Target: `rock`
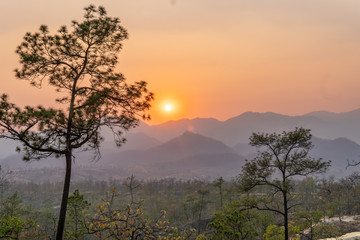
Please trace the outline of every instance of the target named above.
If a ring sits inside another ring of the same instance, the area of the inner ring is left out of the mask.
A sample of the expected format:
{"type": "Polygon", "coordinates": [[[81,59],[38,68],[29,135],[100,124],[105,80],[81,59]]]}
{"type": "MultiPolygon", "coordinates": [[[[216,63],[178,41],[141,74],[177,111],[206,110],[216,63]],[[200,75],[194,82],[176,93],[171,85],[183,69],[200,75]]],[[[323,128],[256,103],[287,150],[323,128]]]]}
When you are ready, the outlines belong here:
{"type": "Polygon", "coordinates": [[[352,232],[336,238],[331,238],[321,239],[324,240],[360,240],[360,232],[352,232]]]}

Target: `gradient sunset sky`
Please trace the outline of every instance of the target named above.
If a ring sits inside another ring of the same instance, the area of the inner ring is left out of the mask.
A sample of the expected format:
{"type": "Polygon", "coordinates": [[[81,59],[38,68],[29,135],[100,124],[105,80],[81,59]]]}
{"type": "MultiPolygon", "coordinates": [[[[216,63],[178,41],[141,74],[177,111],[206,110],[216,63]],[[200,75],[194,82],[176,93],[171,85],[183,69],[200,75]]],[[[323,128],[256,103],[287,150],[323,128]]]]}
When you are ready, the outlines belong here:
{"type": "Polygon", "coordinates": [[[19,66],[15,50],[25,33],[37,31],[41,24],[47,24],[53,33],[62,25],[70,25],[72,19],[81,20],[84,7],[90,4],[105,6],[109,15],[119,17],[123,26],[129,31],[129,39],[125,41],[123,49],[119,56],[119,69],[129,81],[146,80],[149,84],[150,90],[156,94],[151,112],[152,118],[151,124],[182,118],[209,117],[224,120],[247,111],[266,112],[270,111],[290,115],[299,115],[318,110],[337,112],[353,110],[360,107],[360,0],[179,0],[110,0],[96,1],[74,0],[51,1],[47,0],[0,0],[0,91],[10,95],[10,100],[19,104],[41,105],[52,105],[54,92],[46,86],[40,90],[30,87],[28,82],[15,79],[13,70],[19,66]],[[165,104],[172,104],[173,108],[169,112],[164,111],[165,104]]]}

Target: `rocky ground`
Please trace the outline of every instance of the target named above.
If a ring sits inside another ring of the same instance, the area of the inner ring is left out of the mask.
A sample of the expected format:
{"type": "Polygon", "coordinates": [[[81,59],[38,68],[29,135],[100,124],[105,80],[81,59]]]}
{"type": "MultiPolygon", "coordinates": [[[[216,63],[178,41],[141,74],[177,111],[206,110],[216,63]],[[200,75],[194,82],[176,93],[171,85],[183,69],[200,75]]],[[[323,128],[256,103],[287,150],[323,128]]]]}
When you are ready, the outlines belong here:
{"type": "Polygon", "coordinates": [[[360,240],[360,216],[345,216],[340,220],[338,217],[334,218],[329,218],[325,219],[325,223],[328,223],[334,231],[338,233],[339,237],[333,238],[326,238],[321,240],[360,240]]]}

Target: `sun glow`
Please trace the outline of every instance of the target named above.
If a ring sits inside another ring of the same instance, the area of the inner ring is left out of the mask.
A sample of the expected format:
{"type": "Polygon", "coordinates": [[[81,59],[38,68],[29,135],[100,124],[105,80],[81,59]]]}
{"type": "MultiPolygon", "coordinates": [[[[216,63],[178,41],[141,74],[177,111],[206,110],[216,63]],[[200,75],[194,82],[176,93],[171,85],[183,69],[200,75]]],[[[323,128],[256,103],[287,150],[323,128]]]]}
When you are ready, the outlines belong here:
{"type": "Polygon", "coordinates": [[[188,105],[186,103],[186,99],[184,98],[179,97],[175,94],[172,94],[175,96],[164,96],[164,97],[159,94],[159,97],[154,101],[153,108],[152,108],[150,113],[151,117],[151,124],[157,124],[169,121],[180,119],[182,118],[186,118],[186,110],[188,105]]]}
{"type": "Polygon", "coordinates": [[[161,112],[165,113],[166,115],[171,114],[171,115],[175,114],[178,110],[178,104],[173,100],[166,100],[159,104],[159,105],[161,112]]]}
{"type": "Polygon", "coordinates": [[[167,112],[169,112],[173,110],[173,106],[170,104],[165,104],[164,106],[164,110],[167,112]]]}
{"type": "Polygon", "coordinates": [[[158,116],[162,116],[161,117],[163,120],[164,121],[177,119],[180,116],[178,116],[180,113],[180,106],[178,101],[171,99],[172,100],[169,99],[161,101],[160,102],[158,105],[158,116]]]}

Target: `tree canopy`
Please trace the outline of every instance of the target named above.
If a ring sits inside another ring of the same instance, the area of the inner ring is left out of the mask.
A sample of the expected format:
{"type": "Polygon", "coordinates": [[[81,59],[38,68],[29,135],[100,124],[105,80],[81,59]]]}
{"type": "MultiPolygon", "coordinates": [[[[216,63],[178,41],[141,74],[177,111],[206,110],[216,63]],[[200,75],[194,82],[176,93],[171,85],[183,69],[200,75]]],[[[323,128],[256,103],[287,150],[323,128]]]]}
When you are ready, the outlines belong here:
{"type": "MultiPolygon", "coordinates": [[[[99,147],[102,139],[100,130],[103,126],[112,129],[117,144],[121,145],[124,141],[122,132],[138,124],[139,118],[148,119],[146,112],[150,107],[150,103],[154,95],[148,91],[146,82],[142,81],[129,84],[121,73],[116,71],[118,60],[117,55],[122,47],[122,43],[128,36],[126,29],[121,26],[119,18],[109,17],[104,7],[96,7],[92,5],[85,8],[84,20],[80,22],[73,20],[70,31],[65,25],[60,28],[56,34],[51,34],[47,26],[42,25],[38,32],[25,34],[23,41],[18,47],[16,51],[20,59],[21,68],[15,70],[17,78],[29,81],[31,85],[40,88],[47,84],[56,88],[57,96],[56,101],[63,106],[57,109],[40,106],[21,108],[9,102],[7,94],[2,95],[0,101],[0,124],[2,137],[20,141],[23,145],[17,150],[24,153],[24,160],[40,159],[52,156],[66,156],[66,172],[62,206],[60,212],[59,225],[63,225],[65,221],[66,206],[69,190],[73,150],[91,150],[95,152],[95,157],[99,155],[99,147]]],[[[63,231],[63,226],[58,229],[58,233],[63,231]]],[[[58,235],[57,240],[62,238],[58,235]]]]}
{"type": "Polygon", "coordinates": [[[299,203],[292,202],[291,194],[293,190],[292,181],[296,176],[307,176],[311,174],[325,172],[330,165],[330,161],[324,161],[321,159],[316,159],[309,156],[309,152],[313,146],[311,142],[311,134],[309,129],[297,128],[294,131],[284,132],[280,134],[274,133],[254,133],[250,138],[250,144],[258,148],[258,155],[252,161],[247,161],[239,178],[240,185],[243,190],[248,191],[258,186],[267,186],[271,193],[262,198],[262,205],[257,201],[250,201],[249,203],[251,206],[261,210],[266,210],[278,213],[284,217],[285,239],[288,240],[288,212],[299,203]],[[279,207],[277,203],[281,203],[279,207]]]}

